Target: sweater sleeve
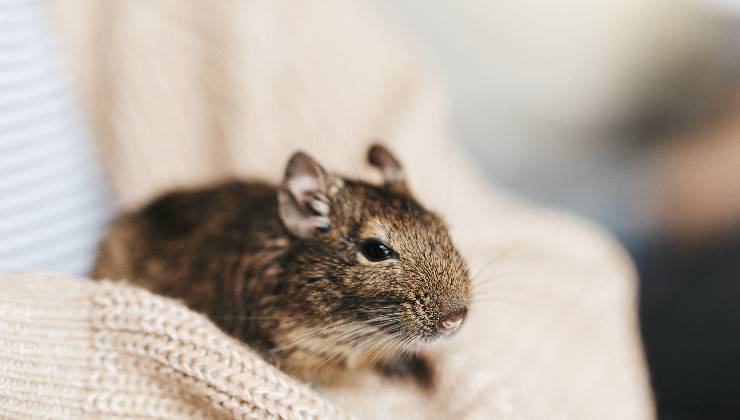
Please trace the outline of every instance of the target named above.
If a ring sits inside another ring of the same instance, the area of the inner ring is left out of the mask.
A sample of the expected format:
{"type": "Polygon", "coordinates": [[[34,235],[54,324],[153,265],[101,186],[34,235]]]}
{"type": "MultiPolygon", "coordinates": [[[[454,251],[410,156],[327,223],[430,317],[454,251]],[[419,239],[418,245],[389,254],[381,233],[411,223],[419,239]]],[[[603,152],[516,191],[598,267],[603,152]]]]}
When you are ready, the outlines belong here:
{"type": "Polygon", "coordinates": [[[0,297],[0,417],[10,419],[44,418],[67,419],[96,418],[165,418],[344,419],[346,415],[306,386],[297,382],[265,362],[245,346],[231,339],[201,315],[192,312],[176,302],[121,283],[98,282],[47,274],[18,273],[0,275],[3,293],[0,297]]]}

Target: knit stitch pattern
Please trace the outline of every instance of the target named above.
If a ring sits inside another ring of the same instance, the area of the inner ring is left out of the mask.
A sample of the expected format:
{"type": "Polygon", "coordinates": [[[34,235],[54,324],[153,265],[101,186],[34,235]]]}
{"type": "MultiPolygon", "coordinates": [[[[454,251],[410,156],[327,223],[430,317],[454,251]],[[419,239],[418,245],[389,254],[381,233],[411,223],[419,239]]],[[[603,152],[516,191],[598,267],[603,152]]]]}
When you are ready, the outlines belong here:
{"type": "Polygon", "coordinates": [[[0,299],[0,418],[210,418],[291,419],[348,418],[344,414],[305,385],[299,383],[265,362],[250,350],[221,332],[211,322],[174,301],[124,284],[100,283],[49,275],[24,273],[4,275],[2,281],[4,293],[0,299]]]}

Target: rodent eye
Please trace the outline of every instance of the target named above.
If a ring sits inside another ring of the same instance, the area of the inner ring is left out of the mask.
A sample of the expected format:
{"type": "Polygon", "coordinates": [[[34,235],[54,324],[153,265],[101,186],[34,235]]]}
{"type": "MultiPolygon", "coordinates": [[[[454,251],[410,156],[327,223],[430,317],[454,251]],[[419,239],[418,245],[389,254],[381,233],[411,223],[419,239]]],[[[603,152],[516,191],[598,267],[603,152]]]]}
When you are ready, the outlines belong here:
{"type": "Polygon", "coordinates": [[[360,251],[367,260],[371,262],[378,262],[397,257],[395,251],[387,245],[375,239],[371,239],[364,242],[361,246],[360,251]]]}

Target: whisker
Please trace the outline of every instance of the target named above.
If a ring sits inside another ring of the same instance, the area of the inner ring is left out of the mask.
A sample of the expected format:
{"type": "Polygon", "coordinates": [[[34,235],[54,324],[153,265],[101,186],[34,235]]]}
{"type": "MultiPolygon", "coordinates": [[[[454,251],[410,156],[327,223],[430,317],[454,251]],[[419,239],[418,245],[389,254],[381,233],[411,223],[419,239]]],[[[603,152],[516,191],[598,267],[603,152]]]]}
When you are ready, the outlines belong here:
{"type": "MultiPolygon", "coordinates": [[[[320,333],[329,331],[342,326],[357,322],[360,323],[360,321],[354,320],[349,320],[341,322],[325,327],[323,327],[306,334],[283,345],[272,349],[271,352],[277,352],[285,349],[308,338],[320,333]]],[[[385,316],[371,318],[366,322],[371,321],[376,323],[377,325],[369,325],[363,326],[369,329],[378,329],[387,323],[389,324],[395,322],[395,318],[389,317],[386,320],[385,316]]],[[[344,333],[338,337],[327,337],[333,340],[333,344],[338,344],[338,339],[357,330],[355,329],[344,333]]]]}
{"type": "Polygon", "coordinates": [[[286,345],[277,347],[269,351],[276,352],[284,349],[291,345],[320,333],[331,330],[350,323],[356,321],[346,321],[340,323],[318,329],[313,331],[287,343],[286,345]]]}

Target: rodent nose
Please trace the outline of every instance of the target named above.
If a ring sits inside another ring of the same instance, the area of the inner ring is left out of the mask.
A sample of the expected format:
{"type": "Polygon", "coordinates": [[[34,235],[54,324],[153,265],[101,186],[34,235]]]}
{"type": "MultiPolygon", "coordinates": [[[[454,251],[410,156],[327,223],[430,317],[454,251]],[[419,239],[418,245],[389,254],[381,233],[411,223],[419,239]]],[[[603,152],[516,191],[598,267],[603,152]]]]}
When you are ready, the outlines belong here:
{"type": "Polygon", "coordinates": [[[467,308],[454,312],[442,318],[439,322],[439,328],[442,330],[450,330],[458,328],[464,320],[467,314],[467,308]]]}

